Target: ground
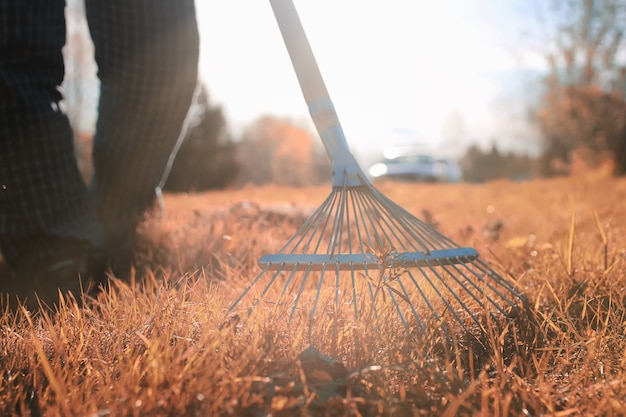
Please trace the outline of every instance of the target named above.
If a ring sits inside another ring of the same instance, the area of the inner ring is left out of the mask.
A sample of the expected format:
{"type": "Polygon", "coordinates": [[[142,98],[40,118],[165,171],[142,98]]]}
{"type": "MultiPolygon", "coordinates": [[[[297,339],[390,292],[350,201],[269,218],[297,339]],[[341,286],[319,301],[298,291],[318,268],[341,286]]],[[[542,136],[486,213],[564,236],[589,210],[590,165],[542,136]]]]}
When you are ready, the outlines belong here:
{"type": "Polygon", "coordinates": [[[435,323],[424,331],[408,328],[391,318],[381,326],[353,318],[349,309],[338,308],[316,319],[297,313],[290,322],[282,311],[267,307],[252,309],[246,303],[229,312],[230,304],[260,271],[257,261],[265,253],[276,251],[330,192],[329,186],[302,189],[269,187],[184,195],[166,195],[164,212],[154,212],[140,228],[143,243],[132,282],[113,281],[110,288],[80,308],[69,298],[54,311],[37,314],[5,311],[0,320],[1,415],[86,416],[129,415],[243,415],[250,416],[275,415],[438,415],[624,415],[626,394],[626,208],[626,181],[591,172],[573,177],[515,183],[506,181],[478,185],[385,183],[376,185],[384,194],[461,245],[475,247],[484,261],[523,291],[528,302],[500,323],[484,321],[484,333],[470,334],[462,331],[445,333],[435,323]]]}

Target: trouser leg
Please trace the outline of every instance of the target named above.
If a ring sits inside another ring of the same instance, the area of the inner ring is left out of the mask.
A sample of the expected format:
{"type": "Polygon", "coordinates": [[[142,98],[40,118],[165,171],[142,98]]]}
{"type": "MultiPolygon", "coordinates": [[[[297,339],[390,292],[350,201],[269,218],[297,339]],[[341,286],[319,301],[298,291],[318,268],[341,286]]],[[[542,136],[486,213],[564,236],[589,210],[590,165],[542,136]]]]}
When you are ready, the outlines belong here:
{"type": "Polygon", "coordinates": [[[64,0],[0,1],[0,249],[6,261],[11,264],[35,240],[42,236],[70,236],[99,243],[99,227],[85,186],[76,163],[72,130],[65,114],[60,110],[59,103],[62,97],[59,90],[64,74],[62,51],[65,40],[64,0]]]}
{"type": "Polygon", "coordinates": [[[86,10],[90,30],[95,47],[95,54],[101,86],[99,114],[93,148],[94,168],[92,187],[110,255],[115,258],[117,252],[126,251],[127,241],[132,240],[138,220],[154,204],[155,191],[190,105],[197,79],[199,44],[194,4],[194,0],[86,0],[86,10]]]}

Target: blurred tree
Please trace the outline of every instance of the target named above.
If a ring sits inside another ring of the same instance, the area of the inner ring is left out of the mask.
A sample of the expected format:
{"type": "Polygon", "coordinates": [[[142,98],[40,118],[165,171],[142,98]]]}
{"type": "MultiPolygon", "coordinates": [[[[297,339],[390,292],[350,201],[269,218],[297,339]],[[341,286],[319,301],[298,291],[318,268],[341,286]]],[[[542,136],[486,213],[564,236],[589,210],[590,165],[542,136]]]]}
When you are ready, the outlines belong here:
{"type": "Polygon", "coordinates": [[[460,162],[464,180],[477,183],[500,179],[524,180],[532,177],[533,165],[534,162],[529,156],[512,153],[504,153],[500,152],[494,142],[490,150],[484,151],[475,144],[469,147],[460,162]]]}
{"type": "Polygon", "coordinates": [[[621,175],[626,173],[625,157],[626,125],[626,106],[624,100],[626,75],[624,35],[626,31],[626,0],[554,0],[541,4],[543,12],[541,18],[546,34],[543,44],[545,57],[550,67],[550,74],[546,82],[546,91],[542,107],[537,114],[545,143],[541,167],[543,175],[563,174],[571,160],[572,152],[579,148],[587,148],[588,162],[592,166],[602,159],[597,156],[607,151],[612,153],[615,164],[615,173],[621,175]]]}
{"type": "Polygon", "coordinates": [[[578,156],[582,157],[586,165],[595,167],[607,159],[606,153],[610,153],[614,163],[614,172],[618,175],[626,175],[626,101],[616,94],[603,92],[597,87],[564,86],[558,89],[558,98],[554,92],[548,97],[546,105],[538,114],[547,147],[541,159],[542,173],[550,175],[568,173],[567,163],[571,162],[572,153],[578,151],[578,156]]]}
{"type": "Polygon", "coordinates": [[[266,116],[259,119],[246,130],[241,141],[239,152],[242,165],[242,171],[237,181],[240,185],[249,183],[258,185],[272,183],[280,185],[300,186],[316,184],[327,179],[330,172],[327,156],[315,142],[311,134],[305,129],[298,127],[287,121],[278,119],[270,116],[266,116]]]}
{"type": "Polygon", "coordinates": [[[226,123],[222,108],[211,104],[207,88],[202,84],[191,108],[191,120],[189,130],[177,154],[164,187],[168,191],[178,192],[183,191],[199,191],[224,188],[231,184],[240,170],[240,165],[237,159],[237,144],[233,141],[226,128],[226,123]]]}

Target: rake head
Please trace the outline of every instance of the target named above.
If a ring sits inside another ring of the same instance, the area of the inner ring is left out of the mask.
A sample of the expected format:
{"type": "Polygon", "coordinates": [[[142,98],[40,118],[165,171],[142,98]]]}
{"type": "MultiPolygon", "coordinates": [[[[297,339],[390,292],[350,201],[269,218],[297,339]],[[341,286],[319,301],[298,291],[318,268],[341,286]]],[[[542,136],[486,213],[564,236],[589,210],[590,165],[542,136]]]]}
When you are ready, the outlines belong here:
{"type": "Polygon", "coordinates": [[[443,326],[452,319],[464,328],[475,325],[482,330],[486,313],[494,320],[508,316],[518,308],[524,297],[516,287],[481,261],[473,248],[461,247],[426,223],[415,217],[374,188],[368,181],[358,186],[335,186],[329,196],[277,253],[263,256],[260,260],[263,269],[238,298],[231,308],[237,305],[254,289],[253,301],[270,303],[276,307],[287,307],[290,320],[297,311],[307,310],[313,319],[316,315],[347,308],[353,311],[355,319],[388,317],[386,309],[392,308],[405,327],[425,330],[433,322],[443,326]]]}
{"type": "Polygon", "coordinates": [[[485,330],[483,317],[497,319],[508,316],[524,302],[524,296],[516,287],[480,260],[475,249],[461,247],[429,225],[415,217],[376,190],[363,172],[350,151],[334,108],[294,6],[291,0],[270,0],[272,7],[313,120],[332,163],[333,171],[333,186],[331,194],[278,253],[264,256],[260,261],[263,269],[231,306],[231,310],[247,296],[273,304],[276,309],[288,308],[290,320],[297,311],[308,311],[312,319],[322,313],[334,313],[347,307],[353,310],[356,319],[384,319],[378,324],[387,322],[390,310],[395,311],[405,327],[425,331],[432,321],[446,329],[446,322],[455,321],[468,331],[470,327],[485,330]]]}

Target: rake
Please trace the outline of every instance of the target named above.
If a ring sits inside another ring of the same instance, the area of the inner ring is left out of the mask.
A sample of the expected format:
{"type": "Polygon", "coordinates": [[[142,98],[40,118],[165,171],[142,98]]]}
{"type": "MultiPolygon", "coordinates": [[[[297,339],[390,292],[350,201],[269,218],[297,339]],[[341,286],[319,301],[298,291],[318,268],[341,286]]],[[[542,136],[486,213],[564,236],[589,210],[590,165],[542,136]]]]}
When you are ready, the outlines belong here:
{"type": "Polygon", "coordinates": [[[472,322],[484,331],[481,317],[508,318],[525,301],[524,295],[511,283],[489,267],[473,248],[460,246],[389,199],[375,188],[352,155],[296,10],[291,0],[270,0],[271,5],[312,118],[332,163],[332,190],[329,196],[277,253],[263,256],[259,262],[263,269],[231,305],[230,311],[252,293],[255,302],[263,301],[288,308],[290,321],[297,310],[309,310],[312,318],[330,304],[333,309],[346,305],[353,310],[355,319],[388,316],[389,305],[407,328],[419,327],[424,332],[432,321],[443,327],[452,319],[466,329],[472,322]],[[315,294],[312,300],[304,300],[310,291],[315,294]],[[263,280],[264,286],[257,288],[263,280]]]}

